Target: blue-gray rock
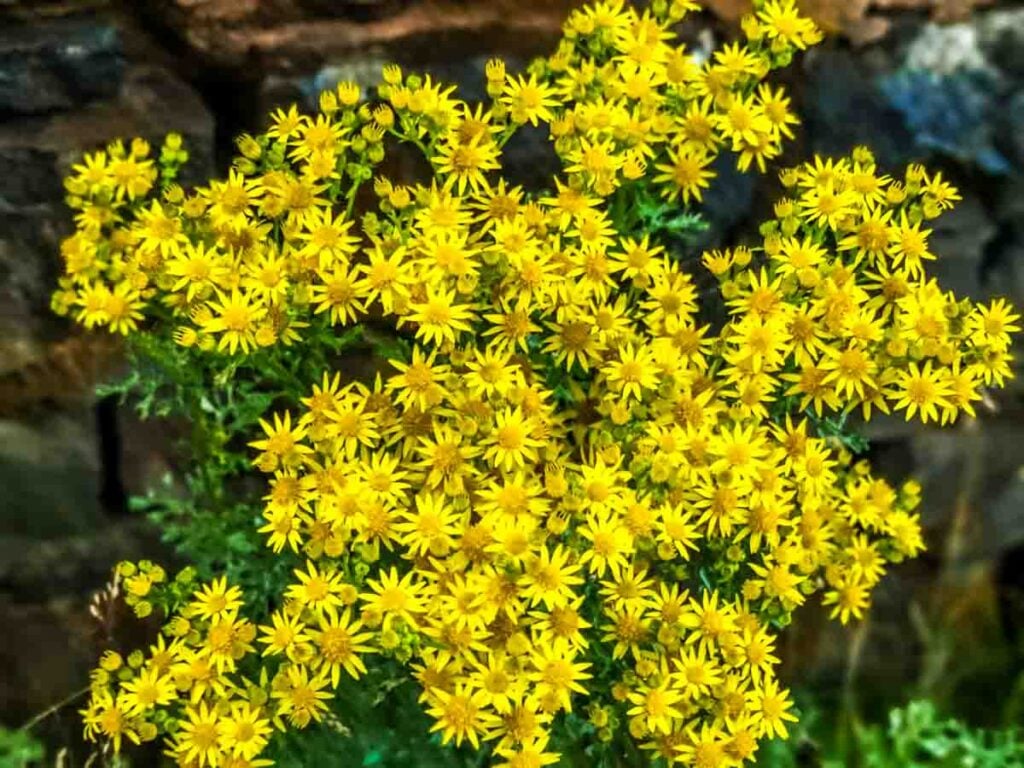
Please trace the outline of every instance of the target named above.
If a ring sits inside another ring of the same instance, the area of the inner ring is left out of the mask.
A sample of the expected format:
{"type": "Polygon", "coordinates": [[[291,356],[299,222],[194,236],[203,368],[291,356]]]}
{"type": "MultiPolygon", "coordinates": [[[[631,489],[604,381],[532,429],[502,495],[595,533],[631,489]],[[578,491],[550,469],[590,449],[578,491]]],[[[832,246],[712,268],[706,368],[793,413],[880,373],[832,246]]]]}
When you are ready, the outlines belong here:
{"type": "Polygon", "coordinates": [[[112,96],[119,88],[124,69],[124,61],[119,34],[113,26],[80,20],[60,20],[46,23],[29,25],[5,24],[0,31],[0,116],[41,114],[66,109],[95,99],[112,96]]]}
{"type": "MultiPolygon", "coordinates": [[[[998,139],[1005,145],[1005,153],[1011,157],[1014,164],[1019,168],[1024,169],[1024,86],[1008,100],[1003,113],[1002,128],[998,139]]],[[[1021,81],[1024,83],[1024,76],[1021,81]]]]}
{"type": "Polygon", "coordinates": [[[89,409],[76,414],[51,414],[17,420],[0,420],[0,481],[4,490],[0,504],[0,525],[4,536],[20,536],[43,538],[87,533],[103,521],[104,514],[100,504],[100,475],[99,444],[94,416],[89,409]]]}
{"type": "Polygon", "coordinates": [[[978,21],[979,45],[992,65],[1009,78],[1019,82],[1024,81],[1024,7],[1014,9],[1001,9],[982,15],[978,21]]]}
{"type": "Polygon", "coordinates": [[[46,205],[61,199],[63,195],[63,187],[60,179],[53,172],[55,165],[55,157],[53,152],[33,147],[0,146],[0,209],[0,213],[24,206],[46,205]]]}
{"type": "Polygon", "coordinates": [[[811,53],[805,60],[808,79],[804,103],[805,122],[812,149],[829,154],[842,154],[859,142],[871,146],[884,165],[944,159],[989,176],[1010,176],[1024,171],[1019,93],[1024,87],[1024,10],[997,10],[978,15],[967,22],[944,26],[926,23],[857,53],[833,45],[811,53]]]}
{"type": "Polygon", "coordinates": [[[886,103],[899,114],[903,125],[912,137],[916,151],[947,156],[974,165],[989,174],[1002,175],[1012,172],[1011,162],[994,145],[995,128],[998,124],[997,114],[1001,106],[1002,87],[998,77],[986,69],[961,69],[948,73],[901,68],[878,79],[878,90],[886,103]]]}
{"type": "Polygon", "coordinates": [[[806,82],[804,87],[803,120],[811,151],[824,155],[835,156],[846,154],[854,147],[862,144],[870,146],[881,163],[888,167],[905,162],[914,152],[914,138],[897,109],[885,99],[878,86],[878,77],[885,72],[884,66],[846,50],[827,48],[815,52],[805,59],[806,82]]]}

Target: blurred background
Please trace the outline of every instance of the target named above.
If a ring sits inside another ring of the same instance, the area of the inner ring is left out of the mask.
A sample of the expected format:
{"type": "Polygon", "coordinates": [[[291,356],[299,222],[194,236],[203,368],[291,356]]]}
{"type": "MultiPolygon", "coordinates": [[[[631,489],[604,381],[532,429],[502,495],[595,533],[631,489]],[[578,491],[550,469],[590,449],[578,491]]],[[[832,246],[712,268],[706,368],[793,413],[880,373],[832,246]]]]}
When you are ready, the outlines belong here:
{"type": "MultiPolygon", "coordinates": [[[[50,747],[46,763],[82,764],[76,699],[100,650],[89,603],[117,560],[147,557],[175,563],[149,522],[128,510],[128,502],[175,468],[172,444],[182,425],[142,423],[114,400],[97,398],[94,387],[122,370],[117,343],[75,330],[49,312],[49,297],[60,269],[59,242],[72,228],[63,203],[62,177],[80,155],[118,137],[143,136],[156,143],[170,130],[183,134],[192,157],[186,178],[194,183],[226,169],[237,133],[260,130],[269,109],[294,101],[311,111],[319,91],[344,78],[372,84],[384,62],[394,61],[459,84],[465,98],[483,98],[483,64],[492,54],[506,57],[512,70],[554,46],[571,0],[0,0],[0,724],[15,729],[29,722],[50,747]]],[[[1024,719],[1024,386],[1020,381],[988,399],[978,418],[941,431],[908,426],[896,419],[871,422],[871,458],[878,472],[894,479],[916,476],[924,486],[922,513],[929,549],[919,560],[897,567],[878,589],[869,620],[847,631],[806,607],[783,638],[784,678],[794,688],[809,725],[795,739],[796,764],[811,765],[861,724],[885,723],[887,710],[919,698],[973,726],[1001,727],[1024,719]]],[[[782,74],[804,123],[785,159],[844,153],[860,142],[871,146],[885,171],[923,161],[958,184],[965,200],[935,223],[933,271],[946,288],[974,298],[1002,295],[1024,308],[1024,7],[999,0],[812,0],[803,7],[832,34],[782,74]]],[[[770,207],[773,181],[723,171],[708,198],[708,247],[742,243],[770,207]]],[[[694,52],[705,52],[737,35],[743,0],[713,0],[679,32],[694,52]]],[[[543,138],[509,145],[512,180],[539,186],[555,166],[543,138]]],[[[789,765],[793,755],[764,758],[764,764],[789,765]]]]}

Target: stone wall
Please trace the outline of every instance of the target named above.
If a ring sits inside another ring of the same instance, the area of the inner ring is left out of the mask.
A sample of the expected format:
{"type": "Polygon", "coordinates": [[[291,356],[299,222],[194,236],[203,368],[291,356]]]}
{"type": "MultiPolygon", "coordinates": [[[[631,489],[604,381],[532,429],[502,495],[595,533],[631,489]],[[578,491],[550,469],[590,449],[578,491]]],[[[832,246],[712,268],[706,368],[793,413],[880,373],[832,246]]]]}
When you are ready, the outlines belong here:
{"type": "MultiPolygon", "coordinates": [[[[80,154],[119,136],[159,139],[170,130],[184,134],[192,154],[191,179],[204,178],[223,166],[237,132],[258,129],[269,108],[293,100],[311,108],[319,90],[343,78],[370,80],[389,59],[460,83],[469,95],[481,95],[483,63],[497,53],[518,64],[553,46],[570,0],[0,0],[0,624],[14,629],[0,633],[0,721],[16,725],[82,685],[97,648],[86,602],[118,558],[161,554],[154,532],[125,513],[125,495],[142,490],[169,467],[168,439],[158,430],[140,428],[113,404],[95,402],[93,384],[119,370],[117,346],[108,339],[83,336],[48,313],[48,297],[59,269],[58,243],[71,227],[62,201],[61,177],[80,154]]],[[[788,158],[845,151],[858,142],[872,146],[887,167],[920,160],[943,169],[964,190],[962,206],[936,223],[937,273],[948,287],[973,297],[1002,294],[1024,304],[1024,9],[973,8],[973,1],[828,4],[818,0],[814,11],[838,34],[785,73],[806,123],[788,158]]],[[[976,610],[1004,607],[989,623],[1013,621],[1024,540],[1024,435],[1018,388],[999,394],[981,420],[948,432],[909,429],[896,419],[873,424],[874,456],[883,473],[921,475],[926,484],[926,521],[932,553],[888,582],[861,656],[866,676],[889,674],[892,658],[905,658],[904,679],[921,675],[923,640],[904,630],[914,609],[932,623],[957,596],[978,594],[978,582],[991,588],[976,610]]],[[[712,245],[743,241],[768,206],[770,183],[726,173],[708,199],[712,245]]],[[[790,637],[792,673],[802,679],[832,679],[848,658],[848,638],[807,620],[808,629],[790,637]]],[[[719,0],[684,32],[703,43],[732,34],[740,3],[719,0]]],[[[542,139],[514,146],[517,181],[534,182],[551,166],[542,139]]]]}

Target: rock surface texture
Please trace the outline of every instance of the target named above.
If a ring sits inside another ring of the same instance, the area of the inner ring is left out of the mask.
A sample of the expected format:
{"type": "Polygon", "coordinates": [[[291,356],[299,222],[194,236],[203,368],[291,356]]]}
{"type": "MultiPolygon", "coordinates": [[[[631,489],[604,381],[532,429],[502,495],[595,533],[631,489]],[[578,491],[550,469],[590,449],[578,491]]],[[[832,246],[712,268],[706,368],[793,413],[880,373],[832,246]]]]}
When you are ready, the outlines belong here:
{"type": "MultiPolygon", "coordinates": [[[[138,492],[165,463],[171,449],[110,406],[97,407],[92,387],[118,368],[117,344],[81,335],[49,314],[49,296],[59,271],[59,241],[71,228],[60,179],[81,154],[117,137],[143,136],[157,142],[170,130],[183,133],[192,156],[189,179],[203,179],[224,165],[234,134],[260,128],[268,109],[293,100],[310,109],[319,91],[343,78],[372,83],[382,62],[393,60],[460,84],[466,94],[481,96],[486,57],[499,53],[518,66],[552,46],[573,0],[0,0],[0,489],[0,622],[18,631],[0,633],[0,722],[16,725],[81,687],[96,650],[86,606],[116,560],[154,552],[154,532],[124,513],[125,489],[138,492]]],[[[998,293],[1024,305],[1024,9],[960,0],[815,0],[807,5],[838,35],[802,59],[787,76],[805,123],[790,157],[845,152],[860,142],[872,147],[887,167],[921,161],[942,169],[964,192],[960,208],[937,222],[933,243],[941,258],[935,270],[946,287],[977,298],[998,293]]],[[[935,607],[938,594],[965,592],[980,578],[997,587],[1006,572],[1023,572],[1024,422],[1018,390],[1004,393],[980,421],[945,433],[914,430],[895,420],[871,426],[879,468],[897,477],[916,472],[923,480],[931,556],[901,570],[882,596],[860,666],[866,676],[891,672],[892,658],[905,659],[904,678],[924,674],[914,655],[921,641],[885,626],[907,627],[912,606],[935,607]]],[[[709,246],[743,242],[766,205],[765,182],[725,172],[708,196],[709,246]]],[[[828,680],[844,662],[845,635],[815,633],[812,622],[788,639],[795,671],[828,680]]],[[[516,183],[539,185],[553,166],[545,136],[526,134],[508,149],[516,183]]],[[[733,34],[742,1],[715,0],[687,35],[720,39],[733,34]]],[[[54,727],[77,731],[73,716],[54,727]]]]}

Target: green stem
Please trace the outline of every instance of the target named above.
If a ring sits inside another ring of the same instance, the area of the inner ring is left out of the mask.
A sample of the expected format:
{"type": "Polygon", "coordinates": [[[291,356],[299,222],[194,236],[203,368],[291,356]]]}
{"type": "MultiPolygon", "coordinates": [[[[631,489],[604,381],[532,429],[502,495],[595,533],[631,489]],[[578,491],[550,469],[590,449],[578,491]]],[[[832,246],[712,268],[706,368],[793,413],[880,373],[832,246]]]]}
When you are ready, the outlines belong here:
{"type": "Polygon", "coordinates": [[[429,153],[427,148],[419,138],[405,133],[392,128],[389,133],[403,143],[410,143],[417,147],[421,152],[426,160],[431,161],[431,154],[429,153]]]}
{"type": "Polygon", "coordinates": [[[355,182],[352,186],[347,194],[346,219],[351,220],[355,206],[357,194],[363,182],[355,182]]]}

